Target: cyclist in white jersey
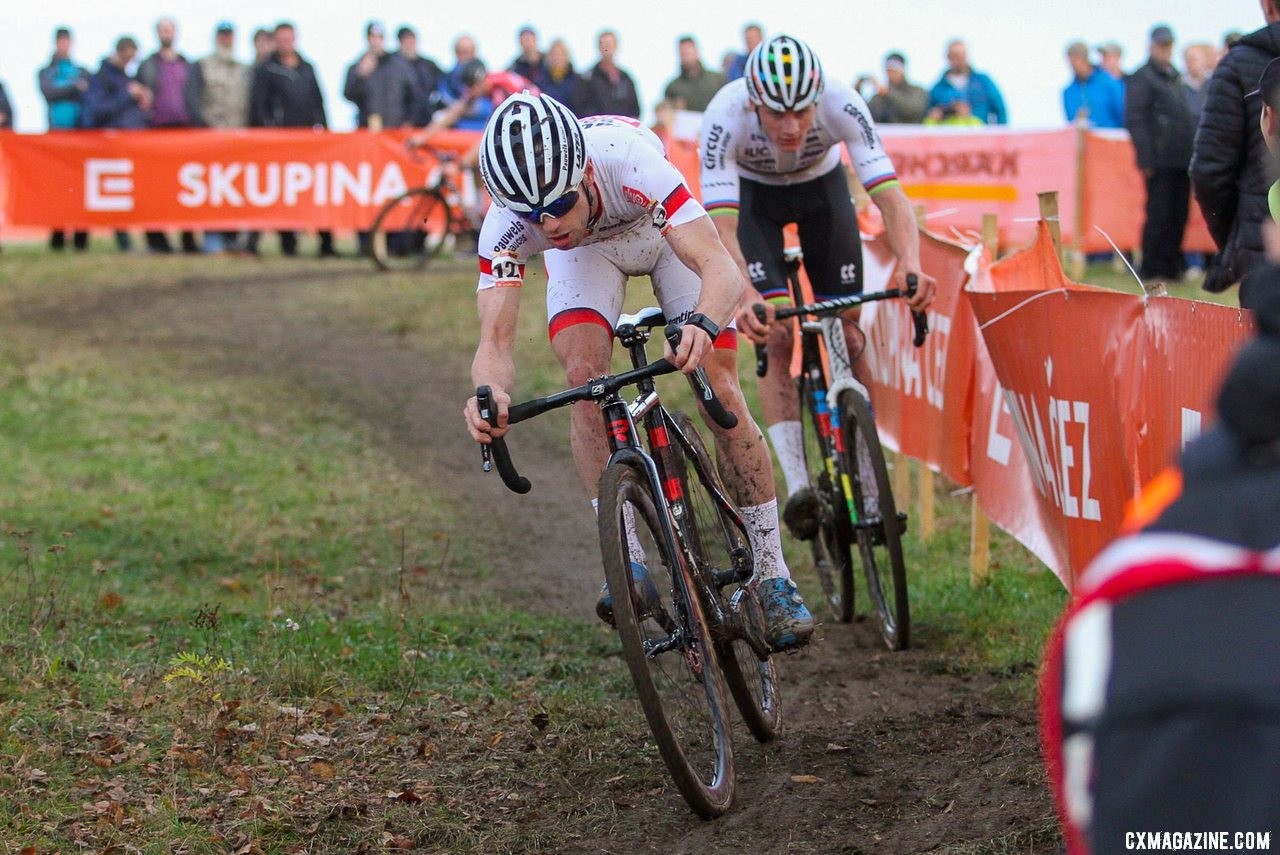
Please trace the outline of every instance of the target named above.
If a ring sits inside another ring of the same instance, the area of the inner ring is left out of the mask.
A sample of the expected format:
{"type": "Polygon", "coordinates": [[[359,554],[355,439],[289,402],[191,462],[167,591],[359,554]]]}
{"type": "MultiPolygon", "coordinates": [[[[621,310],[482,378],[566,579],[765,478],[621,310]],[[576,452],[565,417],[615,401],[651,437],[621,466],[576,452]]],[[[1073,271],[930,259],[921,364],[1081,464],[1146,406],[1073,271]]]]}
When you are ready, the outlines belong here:
{"type": "MultiPolygon", "coordinates": [[[[547,305],[551,346],[573,386],[609,372],[613,337],[629,276],[648,275],[666,317],[683,321],[682,338],[672,360],[687,374],[702,365],[725,407],[739,415],[737,427],[726,431],[710,422],[726,486],[741,510],[756,559],[755,581],[765,609],[770,644],[777,650],[804,646],[813,630],[813,619],[791,580],[781,549],[777,505],[768,449],[743,400],[737,376],[736,332],[731,328],[745,283],[705,212],[668,160],[657,137],[627,117],[594,117],[581,121],[550,96],[513,95],[491,117],[481,144],[480,171],[494,203],[486,216],[479,240],[480,277],[477,298],[482,332],[472,366],[473,384],[491,386],[498,415],[496,428],[480,416],[474,396],[463,411],[471,436],[481,444],[503,435],[515,376],[513,349],[520,292],[527,258],[541,251],[547,271],[547,305]]],[[[582,401],[571,408],[571,444],[580,478],[595,507],[598,482],[608,457],[608,447],[595,404],[582,401]]],[[[596,610],[611,622],[612,603],[606,587],[596,610]]],[[[642,566],[633,569],[640,592],[654,588],[642,566]]]]}
{"type": "MultiPolygon", "coordinates": [[[[863,264],[859,231],[839,152],[842,143],[860,180],[883,215],[886,239],[899,260],[892,285],[905,288],[906,275],[914,272],[920,283],[910,305],[922,311],[932,299],[935,281],[921,269],[915,218],[863,99],[839,81],[824,81],[820,61],[803,41],[782,34],[756,46],[747,59],[745,76],[724,86],[707,106],[701,132],[701,186],[703,202],[726,246],[754,288],[746,290],[736,326],[754,342],[768,346],[770,370],[760,383],[761,409],[787,483],[788,497],[784,518],[794,535],[804,540],[817,534],[816,498],[809,486],[803,456],[803,439],[796,388],[788,373],[792,344],[792,324],[772,324],[776,304],[791,301],[783,261],[783,227],[796,223],[807,273],[817,299],[861,293],[863,264]],[[766,324],[756,320],[755,305],[765,306],[766,324]]],[[[855,330],[857,311],[852,309],[845,318],[850,355],[861,352],[861,337],[855,330]]]]}

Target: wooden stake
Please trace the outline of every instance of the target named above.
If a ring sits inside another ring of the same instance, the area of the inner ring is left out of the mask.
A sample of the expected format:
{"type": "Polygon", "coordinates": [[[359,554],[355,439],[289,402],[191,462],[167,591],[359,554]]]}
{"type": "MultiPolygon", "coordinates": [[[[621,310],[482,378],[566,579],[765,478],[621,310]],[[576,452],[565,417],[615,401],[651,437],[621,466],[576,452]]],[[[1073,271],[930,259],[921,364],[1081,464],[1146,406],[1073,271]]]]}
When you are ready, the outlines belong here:
{"type": "Polygon", "coordinates": [[[1068,255],[1068,275],[1078,282],[1083,279],[1085,270],[1084,236],[1085,212],[1085,185],[1087,130],[1086,125],[1080,124],[1077,128],[1076,150],[1073,229],[1072,242],[1068,255]]]}
{"type": "Polygon", "coordinates": [[[971,497],[971,535],[970,558],[971,573],[970,582],[972,587],[978,587],[988,582],[990,567],[990,532],[989,519],[980,506],[975,492],[971,497]]]}
{"type": "Polygon", "coordinates": [[[1059,210],[1058,195],[1056,191],[1043,191],[1038,194],[1040,218],[1047,221],[1055,251],[1061,260],[1062,250],[1061,225],[1059,219],[1059,210]]]}
{"type": "Polygon", "coordinates": [[[898,508],[910,508],[912,500],[912,493],[910,467],[910,458],[899,450],[894,455],[893,491],[895,503],[898,508]]]}
{"type": "MultiPolygon", "coordinates": [[[[990,529],[989,520],[974,494],[971,498],[971,538],[970,549],[971,585],[976,587],[985,583],[989,575],[990,563],[990,529]]],[[[998,222],[995,214],[984,214],[982,222],[982,234],[983,242],[993,260],[997,258],[998,246],[998,222]]]]}

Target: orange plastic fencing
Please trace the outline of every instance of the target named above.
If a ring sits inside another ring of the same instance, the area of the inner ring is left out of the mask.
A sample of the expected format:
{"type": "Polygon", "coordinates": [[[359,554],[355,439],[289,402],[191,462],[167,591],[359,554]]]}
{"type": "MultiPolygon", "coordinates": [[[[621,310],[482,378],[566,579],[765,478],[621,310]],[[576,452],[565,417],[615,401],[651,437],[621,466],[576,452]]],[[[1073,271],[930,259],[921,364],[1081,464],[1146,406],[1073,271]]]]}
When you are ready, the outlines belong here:
{"type": "MultiPolygon", "coordinates": [[[[930,312],[932,348],[912,355],[905,307],[891,306],[870,316],[874,384],[872,389],[878,424],[893,446],[926,463],[960,485],[971,484],[987,516],[1031,549],[1070,587],[1077,573],[1118,532],[1128,503],[1211,418],[1214,393],[1234,351],[1251,334],[1252,322],[1247,311],[1164,296],[1149,299],[1072,282],[1064,275],[1045,225],[1032,245],[992,265],[986,257],[925,235],[924,267],[938,279],[938,296],[930,312]]],[[[869,288],[883,287],[890,271],[888,249],[871,240],[867,245],[869,288]]]]}

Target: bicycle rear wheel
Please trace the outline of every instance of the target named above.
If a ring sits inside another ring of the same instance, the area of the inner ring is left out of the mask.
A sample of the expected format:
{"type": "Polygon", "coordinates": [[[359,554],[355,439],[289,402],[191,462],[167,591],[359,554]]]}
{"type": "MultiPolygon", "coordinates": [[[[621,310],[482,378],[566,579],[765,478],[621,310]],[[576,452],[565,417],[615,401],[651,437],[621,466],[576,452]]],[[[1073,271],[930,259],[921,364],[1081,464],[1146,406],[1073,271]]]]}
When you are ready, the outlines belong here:
{"type": "Polygon", "coordinates": [[[437,191],[427,188],[415,188],[387,202],[380,211],[373,224],[370,235],[370,250],[376,265],[382,270],[390,272],[420,270],[440,249],[449,233],[452,217],[448,203],[437,191]]]}
{"type": "MultiPolygon", "coordinates": [[[[838,455],[828,416],[819,417],[819,405],[808,378],[803,378],[800,384],[802,423],[805,462],[810,484],[819,499],[819,532],[810,542],[812,557],[827,603],[834,618],[841,622],[849,622],[853,619],[855,599],[852,550],[854,543],[853,529],[850,523],[851,509],[843,483],[841,471],[845,465],[838,455]]],[[[825,401],[825,389],[818,392],[825,401]]]]}
{"type": "Polygon", "coordinates": [[[665,536],[647,478],[625,463],[608,466],[600,482],[598,525],[606,579],[613,596],[613,612],[624,655],[644,711],[660,753],[678,789],[691,808],[703,818],[713,818],[727,811],[733,795],[733,764],[727,693],[717,658],[697,596],[693,593],[684,565],[673,544],[665,536]],[[655,589],[632,584],[632,562],[644,565],[655,589]]]}
{"type": "Polygon", "coordinates": [[[909,646],[910,619],[906,573],[901,541],[902,527],[892,492],[883,451],[869,406],[862,394],[846,389],[838,398],[840,420],[845,439],[845,459],[851,475],[857,517],[853,525],[858,551],[865,573],[868,591],[883,640],[891,650],[903,650],[909,646]]]}
{"type": "Polygon", "coordinates": [[[671,413],[671,418],[689,445],[683,449],[681,480],[688,512],[680,523],[702,579],[716,580],[720,609],[727,603],[727,625],[717,634],[716,649],[726,683],[748,728],[759,741],[766,742],[776,737],[781,723],[777,670],[766,649],[763,611],[755,590],[748,585],[753,565],[750,544],[740,519],[726,511],[716,500],[711,488],[726,493],[713,462],[690,417],[682,413],[671,413]],[[734,573],[735,567],[741,567],[746,578],[738,579],[734,573]]]}

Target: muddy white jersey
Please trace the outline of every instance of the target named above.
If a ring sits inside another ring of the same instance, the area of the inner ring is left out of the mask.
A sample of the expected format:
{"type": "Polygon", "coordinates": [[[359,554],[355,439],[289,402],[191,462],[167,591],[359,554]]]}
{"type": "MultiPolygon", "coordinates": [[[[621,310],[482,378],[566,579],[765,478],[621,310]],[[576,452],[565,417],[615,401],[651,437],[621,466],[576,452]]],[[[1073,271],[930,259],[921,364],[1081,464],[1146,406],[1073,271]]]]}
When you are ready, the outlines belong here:
{"type": "Polygon", "coordinates": [[[739,177],[770,185],[788,185],[811,181],[830,172],[840,161],[839,144],[844,143],[859,180],[871,194],[897,184],[897,177],[864,100],[847,85],[830,79],[817,103],[814,122],[798,152],[780,152],[763,130],[747,92],[745,79],[738,79],[721,88],[704,113],[700,141],[702,201],[705,208],[711,215],[739,212],[739,177]]]}
{"type": "MultiPolygon", "coordinates": [[[[627,117],[597,116],[581,120],[594,189],[588,231],[582,247],[630,236],[642,231],[664,236],[668,230],[703,216],[706,212],[692,195],[679,171],[665,159],[663,143],[650,131],[627,117]]],[[[523,282],[525,261],[538,252],[557,252],[538,226],[521,219],[508,209],[493,205],[488,211],[479,237],[479,290],[495,287],[519,287],[523,282]]]]}

